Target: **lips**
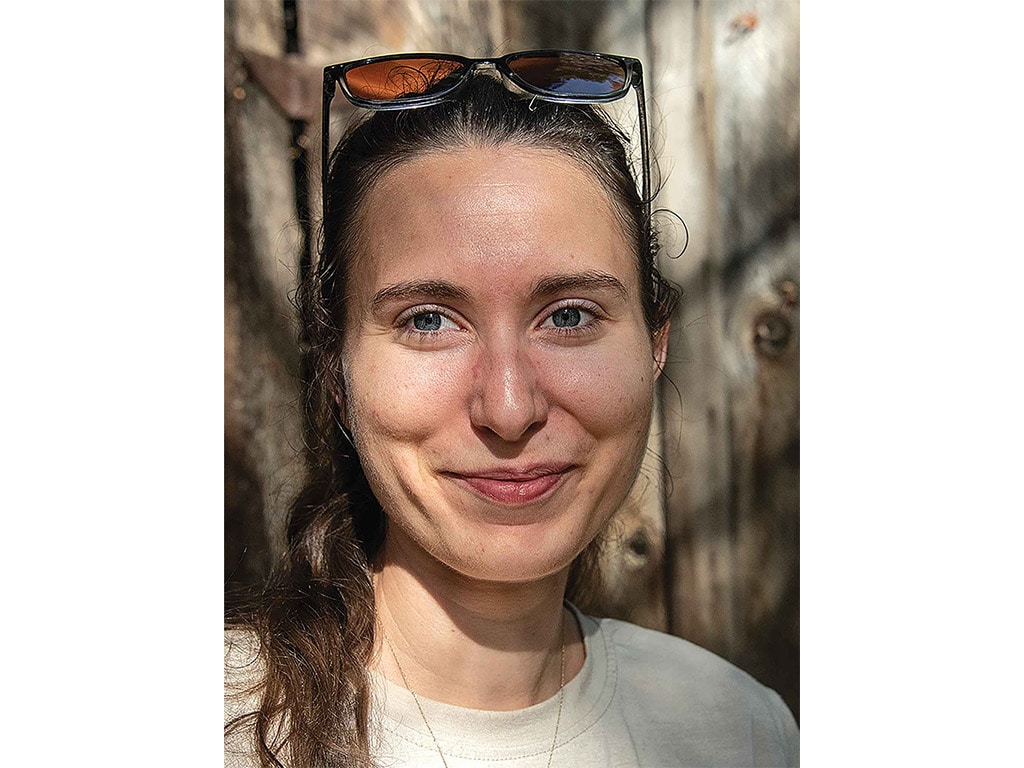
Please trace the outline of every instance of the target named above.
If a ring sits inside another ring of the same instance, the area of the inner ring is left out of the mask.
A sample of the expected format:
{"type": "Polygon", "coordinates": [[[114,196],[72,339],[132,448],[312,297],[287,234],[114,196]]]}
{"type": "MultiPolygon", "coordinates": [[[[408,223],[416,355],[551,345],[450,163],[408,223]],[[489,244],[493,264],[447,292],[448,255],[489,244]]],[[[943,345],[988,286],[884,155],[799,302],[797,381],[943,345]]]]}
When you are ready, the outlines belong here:
{"type": "Polygon", "coordinates": [[[576,467],[574,465],[562,464],[544,464],[520,468],[495,468],[465,472],[447,472],[443,474],[488,500],[506,505],[524,505],[540,500],[554,491],[576,467]]]}

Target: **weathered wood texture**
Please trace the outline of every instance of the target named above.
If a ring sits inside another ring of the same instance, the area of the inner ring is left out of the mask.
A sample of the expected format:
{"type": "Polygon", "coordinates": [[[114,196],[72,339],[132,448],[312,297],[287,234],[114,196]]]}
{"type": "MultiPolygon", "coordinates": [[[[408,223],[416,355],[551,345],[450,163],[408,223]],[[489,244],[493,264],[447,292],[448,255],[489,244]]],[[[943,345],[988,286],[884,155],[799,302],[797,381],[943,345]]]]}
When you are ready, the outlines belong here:
{"type": "Polygon", "coordinates": [[[282,551],[284,511],[289,498],[297,492],[299,476],[300,424],[297,402],[298,341],[289,296],[292,289],[300,234],[295,222],[295,196],[291,164],[291,134],[289,124],[266,95],[247,79],[237,50],[243,46],[279,56],[283,49],[283,28],[280,2],[250,2],[226,4],[225,107],[225,576],[229,584],[251,584],[265,577],[271,561],[282,551]]]}
{"type": "MultiPolygon", "coordinates": [[[[405,50],[439,50],[480,56],[541,47],[605,49],[644,60],[652,135],[662,187],[655,205],[679,213],[689,228],[689,247],[680,258],[681,228],[668,216],[657,217],[668,233],[663,269],[684,291],[684,302],[673,323],[669,360],[642,477],[610,529],[602,565],[606,588],[590,609],[679,634],[716,651],[771,685],[798,711],[799,181],[799,6],[795,0],[694,0],[306,0],[297,4],[298,55],[284,56],[284,14],[277,0],[237,0],[228,4],[226,30],[226,491],[226,576],[230,583],[254,583],[280,550],[286,504],[299,479],[296,333],[288,300],[303,250],[291,162],[305,149],[312,221],[317,221],[319,201],[319,69],[332,62],[405,50]],[[306,118],[294,145],[291,118],[306,118]]],[[[635,101],[623,99],[612,111],[625,130],[636,132],[635,101]]],[[[333,124],[339,132],[358,115],[342,98],[335,98],[333,124]]]]}
{"type": "Polygon", "coordinates": [[[668,602],[671,630],[727,657],[779,691],[797,714],[799,707],[798,569],[799,323],[799,5],[791,0],[683,2],[651,2],[653,92],[664,121],[663,167],[668,173],[659,203],[683,215],[691,232],[690,246],[683,258],[663,261],[666,271],[685,290],[663,388],[670,493],[666,501],[668,602]]]}

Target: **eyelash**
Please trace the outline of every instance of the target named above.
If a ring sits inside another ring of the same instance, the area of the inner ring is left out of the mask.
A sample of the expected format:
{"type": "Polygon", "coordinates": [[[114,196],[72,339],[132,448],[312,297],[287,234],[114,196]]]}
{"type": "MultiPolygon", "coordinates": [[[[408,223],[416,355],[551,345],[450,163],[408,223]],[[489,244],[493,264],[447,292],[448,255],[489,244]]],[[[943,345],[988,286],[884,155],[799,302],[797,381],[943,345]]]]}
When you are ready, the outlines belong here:
{"type": "MultiPolygon", "coordinates": [[[[548,311],[539,327],[564,337],[580,337],[596,330],[596,326],[604,319],[599,307],[593,303],[581,300],[568,300],[548,311]],[[579,325],[570,327],[546,325],[558,312],[567,309],[577,309],[582,315],[579,325]]],[[[450,310],[438,305],[421,305],[412,308],[401,314],[396,321],[396,326],[402,333],[411,337],[428,338],[452,331],[443,327],[432,331],[415,330],[413,323],[416,317],[428,314],[438,314],[444,320],[459,327],[460,323],[451,316],[450,310]]]]}
{"type": "Polygon", "coordinates": [[[580,300],[569,300],[555,307],[547,313],[541,326],[560,335],[568,337],[580,337],[595,331],[603,318],[598,307],[592,303],[580,300]],[[579,325],[571,327],[548,326],[544,325],[553,319],[556,313],[566,309],[576,309],[583,315],[579,325]]]}
{"type": "Polygon", "coordinates": [[[451,330],[443,328],[432,331],[423,331],[415,329],[413,325],[414,319],[418,316],[429,314],[437,314],[445,321],[457,325],[458,324],[443,307],[435,305],[419,305],[404,312],[396,319],[396,327],[404,334],[412,337],[427,338],[433,337],[451,330]]]}

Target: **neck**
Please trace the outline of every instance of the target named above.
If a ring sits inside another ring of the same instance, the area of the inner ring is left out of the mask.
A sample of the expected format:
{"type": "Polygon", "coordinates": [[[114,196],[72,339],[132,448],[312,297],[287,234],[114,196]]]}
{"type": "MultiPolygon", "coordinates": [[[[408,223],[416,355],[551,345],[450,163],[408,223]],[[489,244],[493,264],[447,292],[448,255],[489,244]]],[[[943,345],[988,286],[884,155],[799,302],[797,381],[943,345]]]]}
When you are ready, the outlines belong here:
{"type": "Polygon", "coordinates": [[[416,695],[453,705],[486,710],[512,710],[530,706],[557,694],[560,686],[562,653],[565,646],[565,680],[571,679],[583,665],[584,653],[577,626],[562,605],[568,569],[535,581],[514,584],[474,581],[435,561],[411,563],[406,551],[392,540],[383,552],[374,580],[378,633],[385,633],[391,645],[378,638],[376,669],[397,685],[407,685],[416,695]]]}

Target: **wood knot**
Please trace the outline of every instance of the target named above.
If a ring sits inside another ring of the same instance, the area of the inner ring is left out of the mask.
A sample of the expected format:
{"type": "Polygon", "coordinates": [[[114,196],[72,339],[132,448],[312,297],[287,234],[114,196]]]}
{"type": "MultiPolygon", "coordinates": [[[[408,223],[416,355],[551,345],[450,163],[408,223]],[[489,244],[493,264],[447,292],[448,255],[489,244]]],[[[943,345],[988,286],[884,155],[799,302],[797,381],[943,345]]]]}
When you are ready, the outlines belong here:
{"type": "Polygon", "coordinates": [[[632,533],[625,541],[625,548],[628,561],[632,561],[631,568],[642,568],[647,562],[651,553],[651,543],[647,534],[642,528],[632,533]]]}
{"type": "Polygon", "coordinates": [[[781,356],[788,346],[792,335],[792,328],[789,320],[777,311],[772,310],[761,314],[754,323],[754,344],[756,352],[766,357],[775,358],[781,356]]]}

